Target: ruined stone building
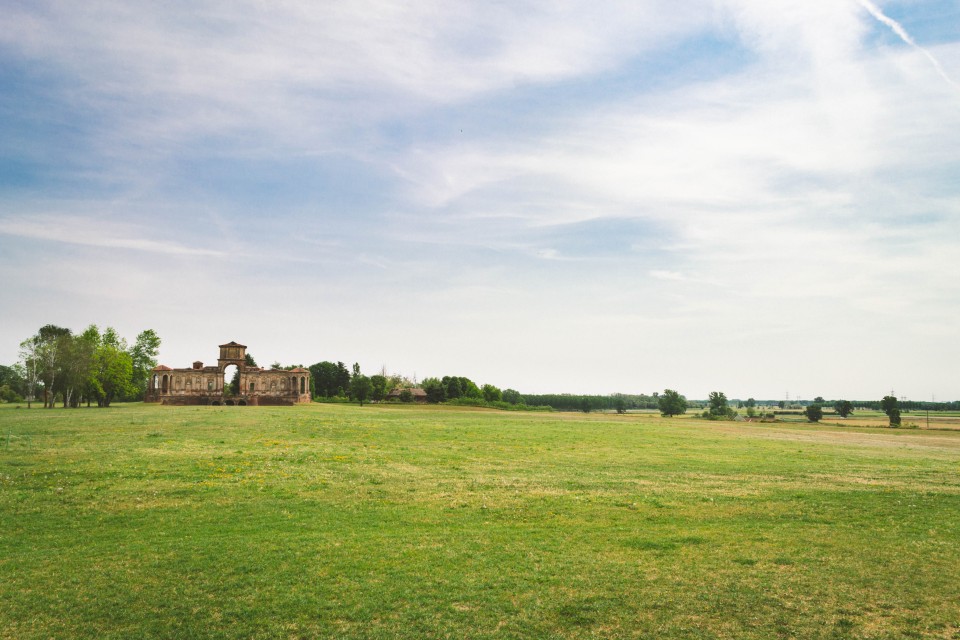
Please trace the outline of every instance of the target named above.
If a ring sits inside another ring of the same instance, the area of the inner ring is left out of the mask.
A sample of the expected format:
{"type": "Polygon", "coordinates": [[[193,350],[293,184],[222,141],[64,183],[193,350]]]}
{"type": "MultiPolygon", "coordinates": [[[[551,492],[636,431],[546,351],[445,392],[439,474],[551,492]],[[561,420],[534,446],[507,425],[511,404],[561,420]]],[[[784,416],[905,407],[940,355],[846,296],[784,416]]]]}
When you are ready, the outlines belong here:
{"type": "Polygon", "coordinates": [[[162,364],[153,369],[144,401],[173,405],[291,405],[310,402],[310,371],[304,368],[284,369],[264,369],[246,364],[246,346],[233,341],[219,346],[220,356],[216,366],[205,366],[198,360],[189,368],[173,369],[162,364]],[[234,364],[239,372],[239,389],[235,392],[230,388],[231,380],[225,380],[225,369],[234,364]]]}

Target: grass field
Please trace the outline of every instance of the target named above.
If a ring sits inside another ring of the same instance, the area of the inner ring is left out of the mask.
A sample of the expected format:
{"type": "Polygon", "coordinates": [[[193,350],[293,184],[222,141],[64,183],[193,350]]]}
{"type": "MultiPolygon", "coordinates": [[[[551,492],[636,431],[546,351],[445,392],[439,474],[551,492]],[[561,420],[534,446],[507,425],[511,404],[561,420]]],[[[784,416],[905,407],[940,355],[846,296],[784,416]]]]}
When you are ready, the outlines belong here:
{"type": "Polygon", "coordinates": [[[173,408],[134,404],[105,410],[0,409],[0,638],[636,638],[960,638],[960,432],[672,420],[646,415],[528,414],[434,407],[316,405],[291,408],[173,408]]]}

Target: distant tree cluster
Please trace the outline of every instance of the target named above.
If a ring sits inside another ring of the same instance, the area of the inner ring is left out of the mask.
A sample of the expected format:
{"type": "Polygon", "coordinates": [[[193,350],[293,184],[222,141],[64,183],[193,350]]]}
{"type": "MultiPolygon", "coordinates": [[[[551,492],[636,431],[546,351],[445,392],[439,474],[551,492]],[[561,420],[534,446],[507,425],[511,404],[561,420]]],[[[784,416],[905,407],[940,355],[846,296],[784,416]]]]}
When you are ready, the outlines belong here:
{"type": "Polygon", "coordinates": [[[702,417],[712,420],[732,420],[737,416],[737,412],[733,408],[729,406],[729,402],[725,394],[721,392],[714,391],[709,394],[708,401],[708,408],[703,412],[702,417]]]}
{"type": "Polygon", "coordinates": [[[384,372],[368,376],[362,373],[358,363],[354,363],[350,371],[343,362],[322,361],[308,367],[311,373],[311,391],[314,398],[333,400],[353,400],[362,404],[366,402],[382,402],[394,388],[405,388],[414,386],[412,382],[399,375],[387,376],[384,372]]]}
{"type": "Polygon", "coordinates": [[[614,411],[621,413],[631,410],[657,410],[659,406],[659,393],[655,392],[651,395],[639,394],[638,395],[618,393],[606,395],[546,394],[524,394],[523,398],[528,406],[545,406],[557,411],[580,411],[584,412],[601,411],[614,411]]]}
{"type": "Polygon", "coordinates": [[[33,336],[20,343],[20,358],[12,373],[14,383],[19,387],[15,392],[12,386],[10,391],[26,399],[29,408],[36,397],[41,397],[44,407],[52,408],[59,400],[63,407],[76,407],[94,402],[101,407],[108,407],[115,400],[142,400],[151,371],[156,365],[160,339],[153,330],[145,330],[138,335],[134,344],[130,345],[111,327],[101,333],[96,325],[91,325],[81,333],[75,334],[70,329],[53,325],[45,325],[33,336]]]}

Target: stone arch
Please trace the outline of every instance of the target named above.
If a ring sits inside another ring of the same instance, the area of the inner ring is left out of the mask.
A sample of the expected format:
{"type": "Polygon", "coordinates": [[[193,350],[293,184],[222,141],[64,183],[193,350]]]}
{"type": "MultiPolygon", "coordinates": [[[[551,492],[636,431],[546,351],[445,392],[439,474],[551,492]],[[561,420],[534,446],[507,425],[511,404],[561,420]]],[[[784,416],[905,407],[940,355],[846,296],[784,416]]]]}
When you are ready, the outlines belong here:
{"type": "Polygon", "coordinates": [[[218,379],[220,387],[224,395],[240,395],[244,390],[240,382],[240,378],[241,370],[240,366],[232,362],[220,365],[220,375],[218,379]],[[237,380],[237,387],[232,386],[235,377],[237,380]]]}
{"type": "Polygon", "coordinates": [[[166,374],[164,374],[161,381],[161,393],[166,394],[169,388],[169,376],[166,374]]]}
{"type": "Polygon", "coordinates": [[[305,393],[305,377],[301,375],[300,380],[300,393],[301,395],[305,393]]]}

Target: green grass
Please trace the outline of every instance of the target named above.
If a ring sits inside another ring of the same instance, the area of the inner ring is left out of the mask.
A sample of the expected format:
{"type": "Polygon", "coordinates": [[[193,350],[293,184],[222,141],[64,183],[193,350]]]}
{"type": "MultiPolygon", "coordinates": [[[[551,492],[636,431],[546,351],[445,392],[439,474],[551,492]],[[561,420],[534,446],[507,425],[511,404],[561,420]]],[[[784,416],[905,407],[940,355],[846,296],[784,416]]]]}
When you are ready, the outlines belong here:
{"type": "Polygon", "coordinates": [[[429,407],[323,405],[289,408],[119,406],[108,410],[0,409],[0,638],[396,638],[960,638],[960,433],[783,424],[716,423],[641,415],[537,414],[429,407]]]}

